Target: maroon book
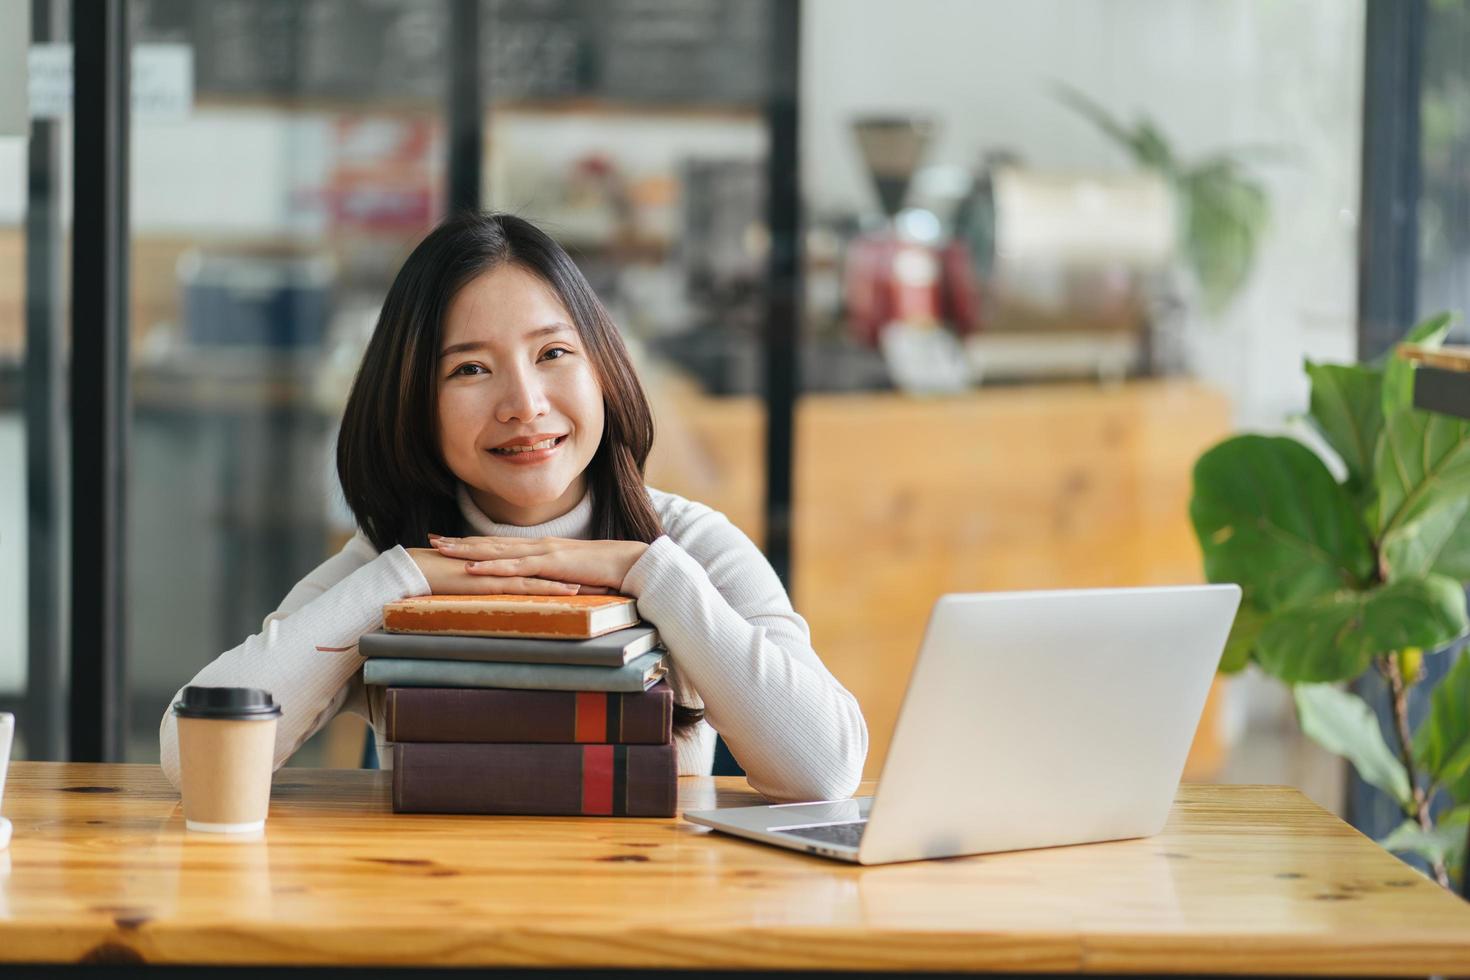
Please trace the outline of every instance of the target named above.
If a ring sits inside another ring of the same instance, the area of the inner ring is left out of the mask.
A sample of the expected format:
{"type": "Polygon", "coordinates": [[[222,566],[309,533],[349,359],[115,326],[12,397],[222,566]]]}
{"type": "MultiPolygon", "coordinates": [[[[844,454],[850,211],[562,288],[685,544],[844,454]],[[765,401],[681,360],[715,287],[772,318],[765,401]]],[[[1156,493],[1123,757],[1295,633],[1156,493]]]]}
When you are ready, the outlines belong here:
{"type": "Polygon", "coordinates": [[[668,685],[661,682],[645,692],[628,693],[452,688],[387,688],[384,708],[386,740],[393,742],[580,743],[661,744],[671,741],[673,697],[668,685]]]}
{"type": "Polygon", "coordinates": [[[668,817],[676,812],[677,764],[673,745],[599,745],[472,743],[399,743],[394,746],[393,811],[400,813],[469,813],[473,814],[668,817]]]}

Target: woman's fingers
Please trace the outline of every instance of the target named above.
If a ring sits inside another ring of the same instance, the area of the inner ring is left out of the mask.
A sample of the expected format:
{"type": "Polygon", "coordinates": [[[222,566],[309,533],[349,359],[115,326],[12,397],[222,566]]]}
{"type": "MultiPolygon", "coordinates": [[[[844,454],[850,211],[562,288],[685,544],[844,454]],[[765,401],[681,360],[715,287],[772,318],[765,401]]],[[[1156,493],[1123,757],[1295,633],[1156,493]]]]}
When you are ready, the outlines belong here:
{"type": "Polygon", "coordinates": [[[546,575],[547,571],[544,561],[536,557],[521,557],[517,558],[501,558],[467,562],[466,569],[469,573],[477,575],[546,575]]]}
{"type": "Polygon", "coordinates": [[[519,557],[548,551],[545,543],[530,539],[510,539],[486,537],[464,539],[435,538],[430,541],[438,552],[447,556],[469,560],[486,560],[519,557]]]}
{"type": "Polygon", "coordinates": [[[475,577],[467,587],[467,594],[520,594],[543,595],[563,595],[576,594],[579,588],[577,584],[533,577],[512,576],[490,577],[475,577]]]}
{"type": "Polygon", "coordinates": [[[428,548],[407,550],[428,581],[432,593],[442,595],[529,594],[544,595],[568,595],[577,593],[579,584],[548,576],[554,573],[529,571],[518,574],[494,575],[467,573],[465,561],[451,558],[428,548]]]}
{"type": "Polygon", "coordinates": [[[647,549],[647,545],[636,542],[612,541],[571,541],[557,538],[517,539],[479,537],[463,539],[436,538],[434,553],[444,560],[458,562],[463,572],[475,577],[523,577],[598,586],[614,591],[625,578],[630,568],[647,549]]]}

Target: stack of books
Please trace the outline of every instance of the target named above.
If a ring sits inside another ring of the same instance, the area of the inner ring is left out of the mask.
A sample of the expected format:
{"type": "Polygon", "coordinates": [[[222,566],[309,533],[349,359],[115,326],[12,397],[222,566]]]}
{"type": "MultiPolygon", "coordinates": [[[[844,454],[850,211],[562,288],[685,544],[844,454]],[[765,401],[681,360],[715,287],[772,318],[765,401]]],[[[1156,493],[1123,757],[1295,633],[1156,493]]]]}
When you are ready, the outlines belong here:
{"type": "Polygon", "coordinates": [[[666,658],[655,629],[639,622],[635,600],[624,596],[460,596],[432,595],[385,604],[383,629],[362,636],[363,683],[384,688],[384,735],[393,744],[393,808],[395,812],[548,815],[669,816],[675,812],[677,766],[672,739],[673,697],[665,680],[666,658]]]}

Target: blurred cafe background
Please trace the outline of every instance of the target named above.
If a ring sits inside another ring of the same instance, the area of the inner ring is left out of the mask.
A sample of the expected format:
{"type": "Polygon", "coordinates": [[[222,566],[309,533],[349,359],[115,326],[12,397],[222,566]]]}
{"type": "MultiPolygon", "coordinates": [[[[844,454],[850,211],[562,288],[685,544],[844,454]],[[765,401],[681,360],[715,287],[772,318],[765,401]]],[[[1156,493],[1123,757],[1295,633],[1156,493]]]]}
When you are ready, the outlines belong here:
{"type": "MultiPolygon", "coordinates": [[[[1207,447],[1238,430],[1305,433],[1306,359],[1346,363],[1382,351],[1418,313],[1466,307],[1470,229],[1470,16],[1461,2],[1410,0],[130,0],[122,4],[132,63],[126,168],[126,408],[116,682],[109,696],[122,761],[157,761],[157,724],[171,694],[201,666],[254,632],[296,581],[353,533],[333,469],[333,437],[352,378],[392,275],[415,243],[451,208],[469,203],[526,215],[567,245],[623,328],[655,407],[659,431],[648,483],[719,508],[766,550],[811,626],[816,651],[862,703],[873,735],[867,773],[876,777],[932,600],[942,592],[1200,582],[1204,572],[1188,514],[1192,464],[1207,447]]],[[[94,234],[71,200],[75,168],[117,165],[74,152],[73,101],[69,3],[23,0],[30,30],[29,135],[0,136],[0,708],[19,714],[19,758],[65,758],[74,731],[68,639],[87,596],[71,595],[72,492],[63,364],[90,354],[70,341],[72,233],[94,234]]],[[[1188,762],[1187,779],[1294,784],[1338,814],[1348,805],[1344,764],[1300,737],[1287,690],[1251,671],[1218,678],[1188,762]]],[[[340,717],[290,763],[358,766],[363,725],[340,717]]]]}

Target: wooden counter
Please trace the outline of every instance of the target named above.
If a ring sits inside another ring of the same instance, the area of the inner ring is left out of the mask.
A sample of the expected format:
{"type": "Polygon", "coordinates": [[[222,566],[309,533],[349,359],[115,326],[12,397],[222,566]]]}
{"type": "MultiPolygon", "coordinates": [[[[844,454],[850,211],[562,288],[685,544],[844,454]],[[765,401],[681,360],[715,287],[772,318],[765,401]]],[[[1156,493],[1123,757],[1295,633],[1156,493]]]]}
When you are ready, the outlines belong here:
{"type": "MultiPolygon", "coordinates": [[[[264,839],[233,842],[185,832],[176,797],[155,767],[15,763],[1,810],[16,824],[13,845],[0,855],[0,961],[42,963],[330,964],[819,970],[1389,974],[1470,974],[1470,908],[1296,793],[1287,788],[1183,786],[1165,832],[1151,839],[863,869],[717,835],[681,821],[392,815],[388,803],[389,775],[370,771],[281,770],[264,839]]],[[[757,802],[741,780],[682,779],[680,809],[757,802]]]]}
{"type": "MultiPolygon", "coordinates": [[[[921,399],[894,393],[803,396],[796,408],[792,581],[794,607],[809,621],[816,652],[862,705],[871,735],[866,775],[875,779],[881,770],[903,692],[935,597],[945,592],[1188,584],[1203,582],[1202,562],[1187,512],[1194,461],[1231,431],[1230,406],[1223,394],[1198,382],[1168,379],[1115,385],[1065,384],[984,388],[958,396],[921,399]]],[[[648,469],[648,483],[720,509],[757,542],[762,541],[764,407],[752,398],[708,398],[671,383],[648,384],[660,428],[648,469]]],[[[1212,695],[1185,777],[1208,781],[1218,773],[1224,752],[1217,697],[1212,695]]]]}

